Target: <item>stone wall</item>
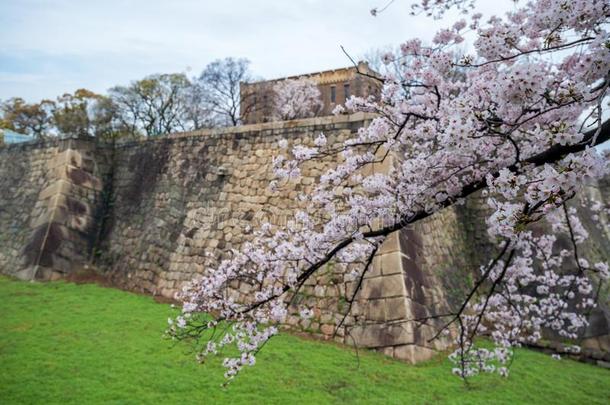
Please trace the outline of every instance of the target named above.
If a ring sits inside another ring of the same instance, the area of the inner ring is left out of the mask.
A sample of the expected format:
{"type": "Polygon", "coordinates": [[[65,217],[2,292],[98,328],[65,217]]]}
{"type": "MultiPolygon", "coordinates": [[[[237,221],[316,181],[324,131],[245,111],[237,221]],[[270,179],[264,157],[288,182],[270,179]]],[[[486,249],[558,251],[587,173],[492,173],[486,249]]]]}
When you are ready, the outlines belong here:
{"type": "Polygon", "coordinates": [[[299,191],[308,190],[323,168],[312,165],[300,182],[284,193],[271,193],[267,188],[272,177],[271,158],[279,152],[278,141],[284,137],[294,144],[311,142],[314,136],[323,130],[329,138],[340,141],[359,128],[367,118],[363,116],[350,117],[324,118],[246,126],[224,130],[206,131],[118,145],[115,149],[109,218],[104,227],[98,265],[128,287],[150,293],[171,296],[203,269],[204,251],[213,252],[218,256],[251,238],[251,229],[266,220],[279,225],[292,218],[293,212],[298,205],[296,198],[299,191]]]}
{"type": "Polygon", "coordinates": [[[34,252],[25,252],[24,247],[28,244],[32,232],[31,223],[32,214],[41,208],[37,206],[39,193],[50,184],[48,163],[57,152],[58,142],[51,142],[32,144],[20,144],[0,148],[0,192],[2,197],[0,203],[0,265],[3,273],[16,274],[27,266],[26,262],[33,262],[36,258],[34,252]]]}
{"type": "MultiPolygon", "coordinates": [[[[272,193],[267,186],[272,177],[271,159],[280,152],[278,141],[286,138],[290,145],[310,143],[322,131],[331,142],[341,142],[372,119],[368,114],[349,115],[270,123],[171,135],[166,137],[108,145],[97,144],[91,139],[71,139],[13,146],[0,149],[0,230],[0,272],[25,278],[54,279],[77,271],[83,266],[92,264],[118,287],[171,298],[185,284],[204,271],[208,254],[219,259],[252,237],[252,230],[265,220],[281,226],[291,219],[299,206],[298,193],[309,190],[330,161],[312,162],[303,167],[303,179],[280,192],[272,193]]],[[[378,350],[394,357],[414,362],[431,357],[448,346],[448,338],[430,341],[440,324],[434,322],[417,328],[411,320],[445,312],[457,303],[471,283],[479,264],[489,259],[495,247],[487,240],[483,219],[486,209],[480,196],[475,196],[462,205],[446,209],[409,228],[392,234],[381,247],[358,293],[354,295],[357,283],[346,270],[331,264],[325,267],[293,297],[286,327],[326,339],[378,350]],[[302,305],[314,311],[314,318],[302,320],[296,314],[302,305]]],[[[250,287],[243,283],[232,286],[235,297],[246,302],[250,296],[250,287]]]]}
{"type": "Polygon", "coordinates": [[[2,193],[0,204],[0,268],[3,273],[26,279],[54,279],[73,272],[78,267],[88,262],[98,228],[95,216],[103,208],[99,203],[103,184],[101,178],[109,168],[108,162],[104,157],[104,149],[97,146],[93,140],[65,139],[55,139],[43,142],[12,145],[0,149],[0,189],[2,193]]]}
{"type": "MultiPolygon", "coordinates": [[[[330,142],[342,142],[373,117],[358,115],[318,118],[279,123],[270,123],[176,135],[161,139],[124,143],[115,147],[110,208],[96,262],[97,267],[117,284],[129,289],[171,297],[205,268],[207,252],[219,257],[253,237],[251,231],[264,221],[282,225],[293,218],[294,211],[299,205],[297,194],[308,190],[330,162],[313,163],[304,167],[302,180],[284,192],[271,193],[267,186],[272,178],[271,159],[279,153],[278,140],[287,139],[290,145],[301,143],[310,144],[320,132],[324,132],[330,142]]],[[[439,227],[455,227],[457,219],[452,210],[413,229],[392,236],[379,251],[373,266],[354,301],[350,315],[341,323],[349,306],[357,282],[337,266],[329,266],[303,287],[293,301],[287,327],[344,343],[377,349],[393,356],[413,361],[432,356],[435,351],[446,347],[446,341],[427,342],[432,330],[430,326],[416,329],[406,320],[438,312],[447,305],[444,288],[439,280],[440,269],[451,256],[460,256],[454,249],[463,246],[455,232],[445,232],[439,227]],[[314,318],[302,321],[297,315],[298,305],[313,308],[314,318]]],[[[245,301],[249,298],[250,287],[244,283],[234,286],[236,298],[245,301]]]]}

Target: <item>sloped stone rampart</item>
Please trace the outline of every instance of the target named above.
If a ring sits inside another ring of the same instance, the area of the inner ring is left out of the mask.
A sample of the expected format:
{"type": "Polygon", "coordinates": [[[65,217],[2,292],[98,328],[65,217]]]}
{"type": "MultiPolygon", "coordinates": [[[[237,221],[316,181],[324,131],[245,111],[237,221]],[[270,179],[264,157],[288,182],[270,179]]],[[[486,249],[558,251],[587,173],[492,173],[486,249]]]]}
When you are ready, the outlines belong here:
{"type": "Polygon", "coordinates": [[[99,147],[92,139],[54,139],[38,143],[14,145],[0,149],[0,188],[2,195],[0,202],[0,266],[1,272],[25,279],[56,279],[72,273],[88,261],[95,242],[98,226],[97,216],[102,208],[100,196],[103,190],[103,173],[107,171],[109,161],[103,157],[107,149],[99,147]]]}
{"type": "MultiPolygon", "coordinates": [[[[273,157],[280,153],[278,141],[286,138],[290,145],[309,144],[322,131],[331,143],[338,144],[352,135],[373,118],[369,115],[355,114],[193,132],[111,145],[97,143],[92,139],[58,140],[0,148],[0,272],[23,278],[54,279],[74,273],[84,266],[93,265],[117,286],[145,293],[170,297],[205,269],[207,253],[221,258],[253,237],[252,230],[267,221],[280,226],[293,219],[300,193],[309,190],[331,162],[311,162],[304,166],[302,180],[273,194],[267,187],[273,177],[271,165],[273,157]]],[[[390,235],[380,249],[358,292],[354,294],[358,282],[338,266],[327,265],[293,297],[285,327],[323,338],[377,350],[394,357],[413,362],[426,359],[448,347],[448,337],[431,340],[443,320],[417,327],[411,320],[446,312],[457,303],[476,275],[478,266],[490,257],[494,247],[486,237],[484,220],[485,207],[480,196],[473,196],[463,205],[444,210],[411,227],[390,235]],[[296,315],[301,307],[311,307],[315,316],[305,321],[296,315]]],[[[253,292],[248,284],[237,283],[232,292],[236,299],[247,301],[253,292]]]]}

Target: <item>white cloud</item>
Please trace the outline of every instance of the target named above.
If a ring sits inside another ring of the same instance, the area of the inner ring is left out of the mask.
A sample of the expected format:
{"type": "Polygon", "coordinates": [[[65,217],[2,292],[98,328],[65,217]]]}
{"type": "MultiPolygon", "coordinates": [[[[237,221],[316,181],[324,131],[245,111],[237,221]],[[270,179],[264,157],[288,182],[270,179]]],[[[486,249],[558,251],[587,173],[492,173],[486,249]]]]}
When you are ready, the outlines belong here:
{"type": "MultiPolygon", "coordinates": [[[[125,83],[155,72],[185,71],[190,66],[196,73],[214,59],[230,56],[250,58],[255,74],[265,77],[276,77],[344,66],[350,63],[338,46],[344,45],[355,57],[374,47],[395,44],[414,36],[430,38],[441,23],[426,18],[409,16],[409,0],[397,1],[385,12],[373,19],[368,11],[383,2],[379,0],[303,0],[297,1],[275,0],[258,1],[238,0],[213,1],[207,0],[107,0],[102,2],[78,0],[3,0],[0,4],[0,71],[13,75],[24,74],[42,77],[42,81],[6,80],[0,88],[0,98],[20,95],[32,99],[51,97],[75,87],[86,87],[100,92],[115,84],[125,83]]],[[[482,12],[493,12],[510,7],[511,0],[503,0],[504,8],[495,1],[481,0],[482,12]]]]}

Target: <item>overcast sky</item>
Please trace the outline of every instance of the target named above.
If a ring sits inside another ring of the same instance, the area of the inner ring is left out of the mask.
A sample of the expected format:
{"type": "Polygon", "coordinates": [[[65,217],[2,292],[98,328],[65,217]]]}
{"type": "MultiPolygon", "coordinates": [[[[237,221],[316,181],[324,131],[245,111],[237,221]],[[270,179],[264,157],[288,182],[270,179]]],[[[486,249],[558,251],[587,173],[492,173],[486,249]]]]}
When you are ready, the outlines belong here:
{"type": "MultiPolygon", "coordinates": [[[[350,62],[340,50],[341,44],[356,58],[372,48],[398,43],[413,37],[430,39],[440,23],[424,17],[408,16],[410,0],[396,0],[387,10],[376,17],[371,16],[369,10],[374,7],[382,7],[387,0],[215,0],[0,0],[0,100],[19,95],[32,102],[44,98],[53,98],[62,93],[84,87],[100,93],[117,84],[125,84],[153,73],[185,72],[190,76],[199,72],[214,59],[230,56],[250,58],[252,71],[259,77],[271,78],[347,66],[350,62]]],[[[481,0],[481,11],[487,14],[509,9],[511,0],[481,0]]]]}

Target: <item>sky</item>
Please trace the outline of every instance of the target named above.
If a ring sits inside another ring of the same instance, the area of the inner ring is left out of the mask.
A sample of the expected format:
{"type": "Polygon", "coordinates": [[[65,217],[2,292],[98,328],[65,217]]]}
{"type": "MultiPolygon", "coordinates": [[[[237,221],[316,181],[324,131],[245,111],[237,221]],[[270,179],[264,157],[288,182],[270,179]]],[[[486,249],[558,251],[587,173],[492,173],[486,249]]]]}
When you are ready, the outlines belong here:
{"type": "MultiPolygon", "coordinates": [[[[32,102],[85,88],[101,93],[115,85],[123,85],[153,73],[185,72],[190,76],[198,74],[211,61],[229,56],[249,58],[255,76],[267,79],[347,66],[351,63],[339,48],[342,44],[356,59],[372,49],[397,44],[414,37],[430,39],[442,23],[422,16],[416,17],[409,16],[411,0],[396,0],[382,13],[375,17],[371,16],[370,9],[384,6],[387,0],[145,0],[0,0],[0,100],[18,96],[32,102]]],[[[479,10],[485,14],[497,13],[511,8],[511,0],[480,0],[479,10]]]]}

